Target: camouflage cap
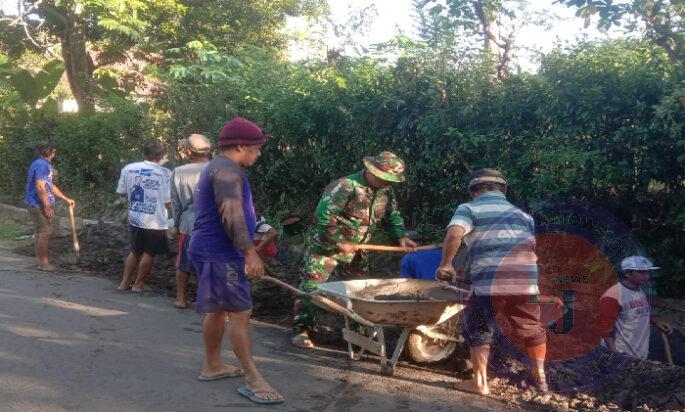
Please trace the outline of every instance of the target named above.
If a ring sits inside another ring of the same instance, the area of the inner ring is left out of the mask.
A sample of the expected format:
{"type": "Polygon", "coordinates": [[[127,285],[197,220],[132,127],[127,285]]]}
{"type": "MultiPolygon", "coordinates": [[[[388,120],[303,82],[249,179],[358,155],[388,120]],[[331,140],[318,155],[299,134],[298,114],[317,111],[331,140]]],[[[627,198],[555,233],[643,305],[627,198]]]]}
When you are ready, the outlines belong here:
{"type": "Polygon", "coordinates": [[[405,167],[404,162],[394,154],[388,151],[383,151],[377,156],[364,157],[363,162],[367,170],[377,177],[386,181],[398,183],[405,181],[405,174],[404,176],[405,167]]]}

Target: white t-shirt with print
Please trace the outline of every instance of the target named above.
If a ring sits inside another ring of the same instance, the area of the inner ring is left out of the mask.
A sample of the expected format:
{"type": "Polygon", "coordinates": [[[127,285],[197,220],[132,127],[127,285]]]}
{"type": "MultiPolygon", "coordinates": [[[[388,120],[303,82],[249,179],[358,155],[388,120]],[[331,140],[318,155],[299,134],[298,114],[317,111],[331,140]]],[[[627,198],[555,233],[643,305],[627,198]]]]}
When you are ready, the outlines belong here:
{"type": "Polygon", "coordinates": [[[268,224],[263,216],[262,216],[257,219],[256,226],[254,237],[254,241],[261,241],[267,237],[267,232],[273,228],[273,227],[268,224]]]}
{"type": "Polygon", "coordinates": [[[117,193],[126,195],[128,200],[128,221],[130,225],[146,229],[166,230],[168,226],[167,210],[165,204],[171,202],[170,186],[171,171],[153,162],[143,161],[127,165],[122,169],[117,188],[117,193]]]}
{"type": "Polygon", "coordinates": [[[608,298],[614,300],[618,303],[620,310],[614,326],[615,349],[619,352],[625,353],[637,358],[646,359],[649,353],[650,325],[650,306],[649,301],[644,291],[640,289],[636,290],[629,289],[620,282],[608,289],[602,297],[602,299],[608,298]]]}

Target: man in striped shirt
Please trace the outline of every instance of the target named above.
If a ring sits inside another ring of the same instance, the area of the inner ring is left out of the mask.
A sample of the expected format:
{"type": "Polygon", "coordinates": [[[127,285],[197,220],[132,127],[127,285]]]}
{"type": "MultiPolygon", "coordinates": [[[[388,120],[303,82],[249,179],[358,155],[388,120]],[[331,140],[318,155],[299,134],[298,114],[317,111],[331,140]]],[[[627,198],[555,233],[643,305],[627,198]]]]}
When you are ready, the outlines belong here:
{"type": "Polygon", "coordinates": [[[531,360],[534,381],[539,390],[547,391],[543,364],[546,353],[546,334],[540,323],[540,306],[535,302],[538,294],[537,275],[537,258],[535,254],[534,223],[532,218],[506,200],[507,181],[499,171],[491,169],[484,169],[474,172],[469,183],[469,192],[472,200],[459,206],[448,226],[443,245],[442,259],[435,276],[442,280],[457,280],[457,274],[451,263],[463,241],[467,248],[469,262],[468,279],[471,283],[472,295],[462,318],[464,336],[470,348],[475,379],[461,382],[456,389],[487,395],[489,391],[487,380],[487,364],[491,345],[494,341],[494,335],[499,328],[495,319],[498,314],[507,319],[518,339],[522,341],[531,360]]]}

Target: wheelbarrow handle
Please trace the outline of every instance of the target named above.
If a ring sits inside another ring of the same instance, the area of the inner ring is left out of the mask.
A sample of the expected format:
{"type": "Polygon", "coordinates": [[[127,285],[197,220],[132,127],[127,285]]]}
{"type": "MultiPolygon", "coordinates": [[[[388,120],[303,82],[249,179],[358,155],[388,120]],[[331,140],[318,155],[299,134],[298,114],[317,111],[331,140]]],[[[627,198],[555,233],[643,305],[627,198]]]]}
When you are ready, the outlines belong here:
{"type": "Polygon", "coordinates": [[[278,286],[279,286],[300,297],[310,298],[309,294],[306,293],[284,282],[273,277],[271,271],[267,270],[268,275],[265,275],[259,278],[265,280],[278,286]]]}
{"type": "Polygon", "coordinates": [[[374,326],[373,323],[369,322],[352,311],[323,296],[304,292],[290,285],[271,276],[265,275],[260,278],[283,288],[295,295],[302,298],[309,299],[315,304],[323,309],[335,312],[348,317],[357,322],[366,326],[374,326]]]}
{"type": "Polygon", "coordinates": [[[451,290],[458,293],[462,293],[468,295],[469,297],[472,293],[468,290],[458,287],[448,284],[449,283],[440,282],[440,286],[441,288],[451,290]]]}

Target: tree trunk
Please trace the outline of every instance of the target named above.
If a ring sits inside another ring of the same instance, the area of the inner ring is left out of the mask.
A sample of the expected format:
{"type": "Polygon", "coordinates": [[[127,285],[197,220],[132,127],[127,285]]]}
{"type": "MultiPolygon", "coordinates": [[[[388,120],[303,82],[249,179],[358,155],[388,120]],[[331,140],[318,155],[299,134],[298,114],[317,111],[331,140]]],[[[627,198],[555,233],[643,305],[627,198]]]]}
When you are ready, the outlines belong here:
{"type": "Polygon", "coordinates": [[[513,44],[513,34],[504,40],[501,35],[495,34],[492,26],[492,22],[485,13],[485,9],[482,0],[474,0],[472,3],[476,15],[480,22],[484,37],[484,45],[486,54],[495,58],[494,67],[497,74],[497,78],[501,81],[508,77],[509,71],[508,66],[512,59],[511,53],[513,44]],[[494,50],[496,46],[499,50],[494,50]],[[501,49],[501,55],[499,51],[501,49]]]}
{"type": "Polygon", "coordinates": [[[65,29],[60,37],[65,68],[71,91],[74,97],[77,102],[80,113],[93,113],[95,110],[95,99],[93,87],[92,68],[92,62],[86,48],[85,25],[81,16],[76,14],[73,10],[69,9],[65,13],[66,21],[66,25],[65,29]]]}

